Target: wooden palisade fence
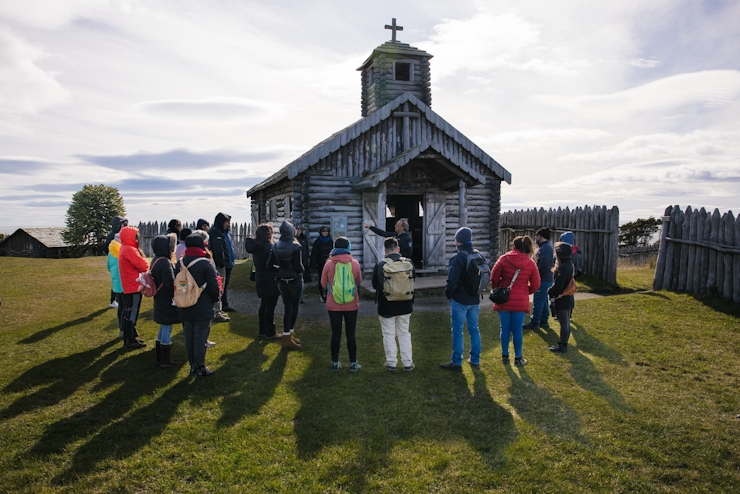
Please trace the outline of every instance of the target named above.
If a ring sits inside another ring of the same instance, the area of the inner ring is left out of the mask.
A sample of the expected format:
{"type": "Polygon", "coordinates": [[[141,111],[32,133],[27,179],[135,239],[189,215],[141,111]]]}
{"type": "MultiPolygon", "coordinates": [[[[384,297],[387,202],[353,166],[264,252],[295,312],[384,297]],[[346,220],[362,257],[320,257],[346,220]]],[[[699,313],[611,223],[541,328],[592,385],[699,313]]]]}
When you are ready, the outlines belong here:
{"type": "Polygon", "coordinates": [[[663,219],[660,247],[653,285],[654,290],[662,289],[684,291],[691,293],[717,293],[740,304],[740,216],[736,219],[731,211],[721,215],[717,208],[711,214],[703,208],[697,210],[689,207],[684,211],[677,205],[667,207],[663,219]]]}
{"type": "Polygon", "coordinates": [[[501,214],[499,245],[499,253],[508,252],[510,242],[518,235],[527,235],[534,239],[535,233],[539,228],[548,227],[555,233],[550,240],[554,243],[558,241],[561,233],[571,230],[576,236],[576,243],[583,252],[585,271],[610,284],[616,284],[616,278],[618,255],[619,211],[616,205],[610,209],[604,206],[585,207],[572,209],[537,209],[509,211],[501,214]]]}
{"type": "MultiPolygon", "coordinates": [[[[165,234],[167,230],[167,222],[140,222],[137,227],[139,229],[140,243],[142,249],[148,257],[152,257],[153,253],[151,247],[151,240],[157,236],[165,234]]],[[[232,222],[231,229],[231,233],[234,244],[236,259],[248,259],[250,256],[245,249],[245,238],[252,235],[251,224],[247,223],[237,224],[232,222]]],[[[195,230],[196,222],[183,223],[183,228],[188,228],[195,230]]]]}

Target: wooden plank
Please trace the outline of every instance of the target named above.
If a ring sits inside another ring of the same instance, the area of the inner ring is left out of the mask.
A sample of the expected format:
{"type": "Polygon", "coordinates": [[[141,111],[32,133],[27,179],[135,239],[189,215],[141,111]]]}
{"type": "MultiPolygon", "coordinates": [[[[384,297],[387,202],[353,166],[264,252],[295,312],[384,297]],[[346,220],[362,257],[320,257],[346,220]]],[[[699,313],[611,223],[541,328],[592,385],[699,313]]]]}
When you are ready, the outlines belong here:
{"type": "MultiPolygon", "coordinates": [[[[671,290],[674,288],[672,284],[674,256],[675,245],[671,242],[667,242],[665,254],[666,257],[663,275],[662,289],[671,290]]],[[[675,223],[676,213],[677,207],[668,209],[665,211],[671,216],[668,225],[667,224],[669,230],[668,234],[670,237],[674,237],[676,232],[675,223]]]]}
{"type": "MultiPolygon", "coordinates": [[[[732,299],[733,283],[733,266],[734,256],[730,254],[724,254],[724,272],[723,297],[728,299],[732,299]]],[[[735,218],[732,211],[728,211],[723,219],[724,227],[724,244],[730,246],[734,246],[735,242],[734,234],[735,218]]]]}
{"type": "MultiPolygon", "coordinates": [[[[697,273],[696,266],[696,246],[691,245],[688,250],[688,254],[687,275],[685,288],[688,293],[695,293],[694,284],[695,274],[697,273]]],[[[697,237],[698,211],[694,210],[690,212],[690,216],[687,223],[689,228],[689,232],[688,239],[696,243],[697,237]]]]}
{"type": "MultiPolygon", "coordinates": [[[[707,293],[709,281],[709,271],[710,249],[706,248],[702,248],[702,269],[699,290],[700,288],[700,293],[707,293]]],[[[711,215],[703,207],[702,210],[704,218],[703,221],[704,224],[702,234],[702,241],[708,243],[710,242],[711,228],[711,215]]]]}
{"type": "MultiPolygon", "coordinates": [[[[724,261],[725,253],[718,249],[717,256],[717,279],[716,283],[717,291],[719,295],[723,294],[724,287],[725,271],[724,267],[725,265],[724,261]]],[[[724,213],[720,218],[718,232],[718,244],[724,244],[725,231],[724,224],[728,213],[724,213]]]]}
{"type": "MultiPolygon", "coordinates": [[[[736,303],[740,303],[740,253],[733,255],[733,289],[732,300],[736,303]]],[[[740,213],[735,221],[734,232],[735,248],[740,249],[740,213]]]]}
{"type": "MultiPolygon", "coordinates": [[[[709,257],[708,273],[707,286],[707,293],[715,293],[717,288],[717,252],[714,250],[709,250],[709,257]]],[[[720,215],[719,210],[715,208],[715,209],[711,216],[710,223],[710,235],[709,242],[716,244],[718,240],[718,235],[720,220],[720,215]]]]}
{"type": "MultiPolygon", "coordinates": [[[[686,289],[688,274],[688,264],[689,250],[690,246],[684,244],[681,249],[679,268],[678,289],[680,291],[685,291],[686,289]]],[[[690,219],[693,214],[691,206],[688,206],[683,216],[683,222],[681,234],[681,238],[685,240],[689,240],[690,234],[690,219]]]]}

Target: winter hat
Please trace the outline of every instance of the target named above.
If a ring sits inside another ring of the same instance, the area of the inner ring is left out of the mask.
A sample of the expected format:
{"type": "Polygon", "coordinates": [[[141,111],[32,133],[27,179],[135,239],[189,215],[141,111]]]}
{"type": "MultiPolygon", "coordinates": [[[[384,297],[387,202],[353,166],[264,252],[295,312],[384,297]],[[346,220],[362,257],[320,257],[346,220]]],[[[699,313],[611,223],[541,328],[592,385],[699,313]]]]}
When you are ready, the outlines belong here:
{"type": "Polygon", "coordinates": [[[351,243],[350,242],[348,238],[344,237],[337,237],[334,242],[334,247],[339,249],[343,249],[350,250],[351,243]]]}
{"type": "Polygon", "coordinates": [[[560,241],[571,245],[571,246],[575,245],[575,237],[574,233],[570,231],[567,231],[560,235],[560,241]]]}
{"type": "Polygon", "coordinates": [[[203,219],[198,219],[196,226],[196,230],[200,230],[204,225],[210,226],[210,224],[207,220],[203,219]]]}
{"type": "Polygon", "coordinates": [[[191,233],[193,232],[192,229],[188,228],[183,228],[180,233],[180,235],[179,239],[184,242],[191,233]]]}
{"type": "Polygon", "coordinates": [[[455,240],[461,244],[467,244],[472,243],[472,230],[467,227],[463,227],[458,229],[455,235],[455,240]]]}
{"type": "Polygon", "coordinates": [[[208,238],[208,234],[201,230],[197,230],[193,232],[186,238],[185,243],[186,247],[192,247],[205,248],[208,238]]]}
{"type": "Polygon", "coordinates": [[[555,253],[557,258],[565,260],[572,258],[572,248],[570,244],[563,242],[558,242],[555,246],[555,253]]]}
{"type": "Polygon", "coordinates": [[[538,235],[542,237],[547,240],[549,240],[551,236],[551,231],[547,226],[536,231],[536,235],[538,235]]]}

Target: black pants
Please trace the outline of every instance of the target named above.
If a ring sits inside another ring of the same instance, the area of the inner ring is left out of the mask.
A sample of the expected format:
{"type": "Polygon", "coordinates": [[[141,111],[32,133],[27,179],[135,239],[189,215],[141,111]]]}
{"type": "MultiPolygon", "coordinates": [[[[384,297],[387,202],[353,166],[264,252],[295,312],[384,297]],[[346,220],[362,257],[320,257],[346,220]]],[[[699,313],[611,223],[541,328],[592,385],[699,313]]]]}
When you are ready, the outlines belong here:
{"type": "Polygon", "coordinates": [[[279,295],[268,297],[264,297],[260,299],[259,316],[259,335],[270,336],[274,336],[275,333],[274,314],[277,303],[279,299],[279,295]]]}
{"type": "Polygon", "coordinates": [[[561,310],[557,310],[556,313],[558,321],[560,325],[560,335],[559,344],[562,346],[567,346],[570,334],[570,326],[571,316],[570,318],[571,309],[565,309],[561,310]]]}
{"type": "Polygon", "coordinates": [[[183,320],[183,333],[185,337],[185,343],[186,351],[190,365],[199,368],[205,366],[206,346],[210,331],[210,319],[204,320],[183,320]]]}
{"type": "Polygon", "coordinates": [[[223,284],[223,293],[221,298],[222,304],[222,308],[229,307],[228,298],[228,291],[227,291],[232,272],[232,268],[225,268],[225,274],[223,284]]]}
{"type": "Polygon", "coordinates": [[[124,345],[133,342],[139,335],[136,328],[142,297],[141,293],[126,294],[124,293],[122,297],[124,305],[124,310],[122,315],[123,321],[124,345]]]}
{"type": "Polygon", "coordinates": [[[358,311],[328,311],[330,320],[332,333],[331,348],[332,362],[337,362],[339,359],[339,354],[342,332],[342,320],[344,319],[346,328],[347,346],[350,362],[356,362],[356,341],[355,334],[358,311]]]}
{"type": "Polygon", "coordinates": [[[110,301],[111,305],[114,301],[117,301],[116,293],[112,290],[111,291],[110,297],[110,301]]]}
{"type": "Polygon", "coordinates": [[[280,280],[279,284],[279,288],[283,301],[285,310],[284,319],[284,333],[288,333],[294,328],[297,318],[301,294],[303,290],[303,280],[300,278],[295,278],[290,281],[280,280]]]}
{"type": "Polygon", "coordinates": [[[117,312],[118,322],[119,331],[123,331],[123,326],[124,322],[123,318],[124,308],[123,293],[115,293],[114,291],[115,300],[118,304],[117,312]]]}
{"type": "Polygon", "coordinates": [[[318,288],[319,294],[322,299],[326,298],[327,294],[326,290],[324,286],[322,286],[321,279],[322,276],[323,266],[318,267],[318,288]]]}

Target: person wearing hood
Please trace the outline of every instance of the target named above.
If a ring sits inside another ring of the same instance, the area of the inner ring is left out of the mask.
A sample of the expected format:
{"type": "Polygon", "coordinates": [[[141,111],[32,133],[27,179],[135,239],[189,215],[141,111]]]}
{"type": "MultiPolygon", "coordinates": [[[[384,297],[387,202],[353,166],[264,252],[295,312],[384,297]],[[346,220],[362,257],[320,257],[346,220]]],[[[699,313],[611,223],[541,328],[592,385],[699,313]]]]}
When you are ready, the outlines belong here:
{"type": "Polygon", "coordinates": [[[207,232],[208,232],[210,228],[210,224],[207,220],[203,219],[198,219],[196,225],[196,230],[201,230],[207,232]]]}
{"type": "Polygon", "coordinates": [[[208,242],[208,234],[202,230],[197,230],[186,238],[186,250],[183,257],[176,266],[175,271],[179,272],[182,266],[186,266],[189,272],[198,286],[204,287],[197,302],[193,306],[185,308],[178,308],[183,324],[183,330],[187,355],[190,366],[190,374],[200,378],[208,377],[214,372],[205,366],[205,358],[207,350],[207,344],[213,312],[213,304],[218,300],[220,292],[215,265],[210,261],[206,246],[208,242]]]}
{"type": "Polygon", "coordinates": [[[277,270],[278,285],[284,305],[284,317],[282,343],[283,350],[298,350],[302,348],[299,341],[293,336],[300,302],[300,298],[303,288],[303,280],[302,276],[304,269],[302,262],[301,246],[295,238],[295,230],[292,224],[284,220],[280,226],[280,240],[272,247],[267,264],[277,270]]]}
{"type": "Polygon", "coordinates": [[[122,315],[123,320],[124,346],[130,349],[142,348],[147,345],[140,338],[136,328],[142,296],[140,291],[141,285],[138,280],[140,273],[147,271],[149,266],[139,245],[139,239],[138,228],[125,226],[120,231],[121,245],[118,261],[121,281],[123,292],[124,311],[122,315]]]}
{"type": "Polygon", "coordinates": [[[272,250],[273,228],[270,223],[264,223],[257,226],[254,239],[250,238],[245,239],[245,250],[253,255],[253,264],[255,272],[255,285],[257,295],[260,299],[259,316],[259,329],[258,336],[269,339],[281,339],[282,335],[276,333],[274,321],[274,313],[280,294],[278,284],[275,278],[276,272],[267,262],[272,250]]]}
{"type": "MultiPolygon", "coordinates": [[[[115,308],[117,308],[117,315],[119,331],[119,338],[123,338],[123,321],[122,317],[124,305],[123,302],[123,288],[122,288],[118,262],[118,258],[121,245],[120,240],[120,234],[116,234],[108,246],[107,266],[111,279],[112,287],[115,297],[115,308]]],[[[110,307],[114,308],[113,302],[110,307]]]]}
{"type": "MultiPolygon", "coordinates": [[[[105,242],[105,249],[106,255],[110,253],[109,249],[110,243],[114,240],[115,236],[119,234],[122,227],[128,226],[128,221],[125,217],[115,216],[112,221],[112,226],[111,231],[107,234],[105,242]]],[[[119,308],[120,302],[116,297],[115,285],[114,283],[111,292],[109,308],[119,308]]],[[[110,264],[110,257],[109,262],[110,264]]]]}
{"type": "MultiPolygon", "coordinates": [[[[333,248],[333,242],[331,237],[329,228],[326,226],[322,226],[319,231],[319,236],[314,243],[312,248],[309,266],[317,272],[318,278],[321,278],[324,266],[333,248]]],[[[326,293],[323,286],[319,283],[319,294],[322,302],[326,302],[326,293]]]]}
{"type": "Polygon", "coordinates": [[[320,285],[326,288],[328,294],[326,298],[326,306],[329,316],[332,332],[331,344],[332,372],[338,371],[341,367],[339,356],[342,332],[342,321],[344,320],[350,364],[349,371],[353,373],[358,371],[361,367],[357,361],[357,353],[355,333],[359,304],[359,292],[358,288],[362,282],[362,275],[359,263],[352,257],[350,241],[345,237],[338,237],[334,244],[334,248],[321,273],[320,285]],[[349,295],[349,300],[341,300],[349,295]],[[339,301],[334,297],[340,297],[339,301]]]}
{"type": "Polygon", "coordinates": [[[174,295],[174,251],[177,238],[175,232],[165,235],[159,235],[153,239],[151,245],[154,257],[151,263],[150,270],[157,292],[153,298],[153,319],[160,327],[156,342],[156,358],[155,365],[165,368],[180,364],[171,360],[171,350],[172,344],[171,339],[172,325],[182,323],[178,309],[173,303],[174,295]]]}
{"type": "Polygon", "coordinates": [[[218,274],[224,281],[224,288],[222,296],[214,304],[213,322],[227,322],[231,319],[224,313],[223,308],[224,304],[223,300],[226,294],[226,288],[228,284],[227,271],[229,276],[231,268],[229,267],[231,260],[229,256],[229,250],[227,246],[226,233],[230,228],[230,216],[226,214],[219,212],[216,216],[213,227],[208,231],[209,239],[209,245],[218,274]]]}
{"type": "Polygon", "coordinates": [[[491,287],[508,287],[516,274],[516,278],[510,291],[509,301],[501,304],[493,304],[493,310],[498,312],[501,330],[500,335],[503,365],[509,364],[509,344],[512,334],[515,353],[515,366],[522,366],[528,364],[522,355],[523,337],[523,324],[526,313],[530,311],[529,296],[537,291],[541,284],[539,272],[537,265],[531,258],[534,251],[534,244],[529,236],[518,236],[513,240],[511,250],[499,258],[491,271],[491,287]]]}
{"type": "Polygon", "coordinates": [[[522,327],[525,329],[538,329],[540,328],[549,329],[549,309],[547,292],[553,283],[553,273],[552,269],[555,261],[554,249],[550,241],[551,231],[549,228],[541,228],[536,232],[535,239],[537,244],[537,248],[535,252],[535,259],[538,269],[541,281],[540,287],[535,293],[533,299],[533,306],[530,321],[522,327]]]}
{"type": "Polygon", "coordinates": [[[563,295],[569,284],[574,278],[574,265],[572,261],[572,254],[573,250],[570,244],[563,242],[558,242],[555,246],[556,262],[553,269],[554,277],[554,281],[548,292],[550,299],[554,299],[555,314],[560,326],[560,336],[558,344],[548,348],[553,352],[566,353],[570,334],[570,324],[571,312],[574,307],[574,295],[563,295]]]}
{"type": "MultiPolygon", "coordinates": [[[[296,233],[296,239],[301,246],[302,260],[304,264],[304,268],[306,267],[306,264],[310,258],[309,253],[309,245],[307,237],[303,231],[300,223],[296,222],[294,225],[296,233]]],[[[312,281],[310,269],[304,269],[303,276],[304,286],[305,289],[305,283],[309,283],[312,281]]],[[[300,298],[300,303],[303,304],[304,303],[303,296],[303,291],[300,298]]]]}

